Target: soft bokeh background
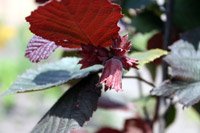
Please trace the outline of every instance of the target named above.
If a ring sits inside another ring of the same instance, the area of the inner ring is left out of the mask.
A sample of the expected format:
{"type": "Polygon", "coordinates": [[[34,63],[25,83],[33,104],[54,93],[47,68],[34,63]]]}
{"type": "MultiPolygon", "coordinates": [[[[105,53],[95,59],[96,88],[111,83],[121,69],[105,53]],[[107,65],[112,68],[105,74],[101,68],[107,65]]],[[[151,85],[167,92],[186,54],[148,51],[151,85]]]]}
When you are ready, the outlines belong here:
{"type": "MultiPolygon", "coordinates": [[[[22,0],[18,1],[14,0],[0,0],[0,91],[1,93],[7,89],[8,89],[12,82],[16,79],[18,75],[25,71],[28,67],[35,66],[29,62],[24,56],[24,52],[26,48],[27,43],[32,36],[32,35],[28,29],[28,25],[25,21],[25,17],[29,15],[31,11],[37,7],[33,0],[22,0]]],[[[7,96],[0,99],[0,133],[25,133],[30,132],[33,127],[38,121],[53,104],[58,98],[62,93],[61,89],[56,88],[42,92],[39,92],[23,94],[13,95],[7,96]]],[[[59,57],[59,52],[53,55],[53,59],[51,57],[50,61],[59,57]]]]}
{"type": "MultiPolygon", "coordinates": [[[[24,18],[29,15],[31,11],[35,9],[38,5],[34,4],[34,0],[0,0],[0,94],[7,89],[17,77],[17,76],[23,72],[28,68],[32,67],[36,67],[37,65],[30,63],[24,56],[24,52],[27,44],[32,35],[28,29],[28,23],[26,23],[24,18]]],[[[66,88],[63,86],[44,91],[21,94],[12,95],[0,98],[0,133],[25,133],[29,132],[45,113],[56,101],[60,97],[66,88]]],[[[89,125],[99,129],[102,126],[110,126],[119,129],[123,127],[124,120],[131,117],[136,114],[140,113],[140,110],[134,107],[140,106],[140,103],[134,105],[130,102],[130,108],[133,109],[129,111],[115,110],[111,110],[111,111],[100,109],[95,113],[89,125]]],[[[199,117],[194,110],[188,108],[182,109],[182,106],[178,105],[177,108],[178,110],[176,118],[175,123],[167,129],[167,133],[180,133],[178,132],[187,133],[199,133],[200,129],[200,121],[199,117]]],[[[123,85],[124,91],[119,93],[112,91],[105,93],[111,97],[114,97],[118,100],[125,101],[128,99],[133,99],[139,97],[138,84],[137,80],[124,80],[123,85]]],[[[138,46],[146,43],[150,34],[141,34],[136,36],[133,40],[135,44],[139,44],[138,46]]],[[[59,50],[51,56],[46,62],[59,59],[61,52],[59,50]]],[[[148,72],[144,69],[140,70],[141,74],[145,79],[150,80],[150,76],[148,72]]],[[[142,84],[145,89],[143,94],[149,94],[150,88],[149,86],[142,84]]],[[[157,78],[159,84],[161,77],[161,71],[160,69],[157,78]]],[[[152,102],[148,102],[149,106],[152,106],[152,102]]]]}

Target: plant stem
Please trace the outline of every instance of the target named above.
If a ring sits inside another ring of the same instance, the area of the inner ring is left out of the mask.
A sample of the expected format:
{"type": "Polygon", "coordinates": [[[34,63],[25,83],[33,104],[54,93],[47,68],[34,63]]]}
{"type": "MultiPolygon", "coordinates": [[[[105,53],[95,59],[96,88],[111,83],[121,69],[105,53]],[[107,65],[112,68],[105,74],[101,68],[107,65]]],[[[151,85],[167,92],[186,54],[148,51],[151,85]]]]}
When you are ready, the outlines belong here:
{"type": "MultiPolygon", "coordinates": [[[[173,10],[174,0],[167,0],[166,5],[166,17],[167,19],[165,25],[164,37],[163,44],[163,49],[166,50],[168,49],[168,47],[171,43],[171,38],[172,24],[173,10]]],[[[159,121],[159,133],[164,133],[164,125],[161,124],[165,124],[164,120],[163,115],[160,115],[160,109],[162,105],[163,107],[163,102],[164,98],[158,97],[156,99],[157,101],[155,109],[155,113],[154,115],[153,122],[159,121]]],[[[168,67],[166,63],[164,61],[162,64],[163,76],[163,80],[166,80],[168,77],[168,67]]]]}
{"type": "MultiPolygon", "coordinates": [[[[172,36],[171,38],[172,24],[173,6],[174,0],[167,0],[166,7],[166,17],[167,19],[165,25],[164,37],[163,44],[163,49],[166,50],[169,48],[167,47],[171,44],[171,40],[172,36]]],[[[168,71],[167,67],[168,67],[166,63],[164,61],[163,64],[163,80],[167,79],[168,77],[168,71]]]]}

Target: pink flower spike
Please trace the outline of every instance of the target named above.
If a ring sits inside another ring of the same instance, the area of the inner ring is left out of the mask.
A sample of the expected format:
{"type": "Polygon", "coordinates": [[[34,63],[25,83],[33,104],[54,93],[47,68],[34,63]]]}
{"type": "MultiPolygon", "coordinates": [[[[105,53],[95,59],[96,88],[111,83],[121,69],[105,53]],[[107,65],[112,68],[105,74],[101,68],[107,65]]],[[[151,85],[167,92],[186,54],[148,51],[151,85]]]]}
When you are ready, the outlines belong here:
{"type": "Polygon", "coordinates": [[[117,59],[113,58],[112,58],[108,60],[107,60],[104,66],[105,66],[102,73],[100,80],[100,83],[105,84],[105,90],[110,89],[115,89],[117,91],[121,91],[122,89],[122,69],[123,67],[121,61],[117,59]]]}
{"type": "Polygon", "coordinates": [[[123,68],[127,70],[129,70],[131,67],[134,68],[138,69],[137,64],[138,66],[138,60],[137,59],[133,59],[128,57],[123,57],[122,56],[121,61],[123,65],[123,68]]]}
{"type": "Polygon", "coordinates": [[[131,44],[128,40],[128,35],[123,36],[121,37],[120,35],[118,38],[113,41],[113,43],[112,48],[111,48],[116,56],[125,56],[127,54],[131,47],[131,44]]]}

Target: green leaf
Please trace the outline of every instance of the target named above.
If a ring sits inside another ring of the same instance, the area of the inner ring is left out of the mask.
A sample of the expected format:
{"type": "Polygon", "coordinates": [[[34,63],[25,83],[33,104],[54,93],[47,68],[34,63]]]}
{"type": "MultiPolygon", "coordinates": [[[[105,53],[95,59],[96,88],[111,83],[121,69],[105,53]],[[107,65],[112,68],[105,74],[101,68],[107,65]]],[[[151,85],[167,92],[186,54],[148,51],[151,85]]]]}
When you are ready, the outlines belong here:
{"type": "Polygon", "coordinates": [[[96,109],[98,100],[101,94],[101,87],[97,87],[96,84],[98,83],[99,79],[98,75],[96,73],[95,75],[91,75],[83,79],[77,84],[73,87],[68,90],[58,101],[47,113],[39,122],[34,128],[32,132],[33,133],[70,133],[70,130],[80,128],[81,125],[82,127],[84,123],[89,120],[93,113],[96,109]]]}
{"type": "Polygon", "coordinates": [[[193,108],[197,113],[200,119],[200,102],[199,102],[195,104],[194,103],[193,108]]]}
{"type": "Polygon", "coordinates": [[[170,75],[172,76],[172,79],[164,82],[158,87],[152,90],[152,94],[155,95],[168,97],[175,98],[177,101],[185,106],[189,106],[194,104],[198,102],[200,99],[200,48],[196,51],[192,44],[182,40],[180,40],[176,42],[171,46],[170,47],[171,51],[169,55],[167,55],[164,59],[170,66],[171,67],[171,71],[170,75]]]}
{"type": "Polygon", "coordinates": [[[102,69],[102,66],[98,65],[93,66],[85,69],[80,69],[80,64],[78,64],[79,60],[79,58],[64,58],[59,61],[52,63],[44,64],[34,69],[30,69],[20,76],[17,79],[6,92],[1,95],[3,95],[26,92],[33,91],[37,91],[47,89],[56,86],[61,85],[69,81],[69,80],[82,78],[87,76],[89,73],[98,71],[98,70],[102,69]]]}
{"type": "Polygon", "coordinates": [[[132,51],[142,51],[147,50],[147,48],[148,40],[157,32],[155,31],[151,31],[153,32],[144,33],[146,34],[138,33],[134,34],[134,36],[130,38],[131,43],[133,44],[132,47],[132,51]]]}
{"type": "Polygon", "coordinates": [[[131,54],[131,58],[132,57],[139,60],[139,64],[138,67],[140,68],[146,64],[151,62],[158,58],[160,58],[162,56],[167,55],[168,52],[164,50],[158,49],[151,49],[153,50],[149,50],[144,52],[138,52],[131,54]]]}

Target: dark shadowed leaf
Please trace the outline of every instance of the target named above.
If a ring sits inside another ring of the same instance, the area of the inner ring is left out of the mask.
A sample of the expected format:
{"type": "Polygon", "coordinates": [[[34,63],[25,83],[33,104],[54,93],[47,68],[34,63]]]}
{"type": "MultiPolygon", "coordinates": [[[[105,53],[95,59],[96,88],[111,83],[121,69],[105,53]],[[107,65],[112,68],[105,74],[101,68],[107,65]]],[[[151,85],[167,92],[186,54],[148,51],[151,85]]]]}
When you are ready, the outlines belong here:
{"type": "Polygon", "coordinates": [[[123,2],[122,7],[126,9],[132,8],[136,9],[140,8],[144,8],[149,5],[153,3],[154,2],[156,1],[154,0],[123,0],[122,4],[123,2]]]}
{"type": "Polygon", "coordinates": [[[168,127],[173,123],[176,117],[176,109],[174,105],[170,105],[166,112],[164,116],[165,122],[165,126],[168,127]]]}
{"type": "Polygon", "coordinates": [[[123,4],[122,3],[122,0],[110,0],[110,1],[119,5],[123,4]]]}
{"type": "Polygon", "coordinates": [[[199,114],[199,119],[200,117],[200,102],[196,103],[198,104],[193,105],[193,109],[199,114]]]}
{"type": "Polygon", "coordinates": [[[17,78],[17,79],[12,85],[3,95],[5,95],[15,93],[20,93],[25,92],[42,90],[46,89],[63,84],[69,81],[69,80],[82,78],[87,76],[89,73],[98,71],[98,70],[102,69],[102,66],[98,65],[93,66],[85,69],[80,69],[80,65],[76,63],[78,63],[80,59],[78,58],[64,58],[59,61],[52,63],[41,65],[37,68],[34,69],[30,69],[26,72],[17,78]]]}
{"type": "Polygon", "coordinates": [[[99,79],[98,75],[94,74],[83,79],[77,84],[73,87],[68,90],[58,101],[47,113],[39,122],[34,128],[32,132],[33,133],[70,133],[70,130],[74,129],[79,128],[86,122],[84,121],[88,121],[97,107],[97,103],[99,98],[101,94],[101,87],[97,87],[96,84],[98,83],[99,79]]]}
{"type": "Polygon", "coordinates": [[[196,51],[192,44],[182,40],[181,39],[168,48],[172,49],[170,54],[166,56],[164,60],[170,65],[171,69],[170,75],[172,76],[172,79],[166,81],[162,83],[162,85],[152,90],[152,94],[154,95],[163,96],[174,98],[180,103],[184,105],[184,106],[188,106],[192,105],[196,103],[200,100],[200,51],[199,47],[197,51],[196,51]]]}
{"type": "Polygon", "coordinates": [[[198,48],[200,40],[200,27],[195,29],[194,29],[186,32],[181,35],[181,39],[182,39],[190,43],[194,46],[197,51],[198,49],[198,48]]]}
{"type": "Polygon", "coordinates": [[[50,41],[42,38],[42,37],[37,36],[33,36],[33,37],[30,41],[27,47],[25,55],[30,61],[34,62],[38,62],[44,59],[46,59],[50,56],[51,52],[52,54],[57,47],[58,49],[58,47],[55,43],[55,42],[50,41]]]}
{"type": "Polygon", "coordinates": [[[200,2],[197,0],[175,0],[174,3],[173,20],[175,25],[182,30],[189,30],[199,27],[200,23],[200,18],[196,16],[200,16],[200,12],[199,8],[200,6],[200,2]]]}
{"type": "Polygon", "coordinates": [[[132,18],[132,26],[134,26],[135,27],[137,32],[145,33],[150,32],[154,30],[160,30],[162,27],[163,23],[160,18],[160,17],[155,14],[155,13],[151,11],[146,10],[144,11],[141,13],[140,13],[136,16],[132,18]]]}

